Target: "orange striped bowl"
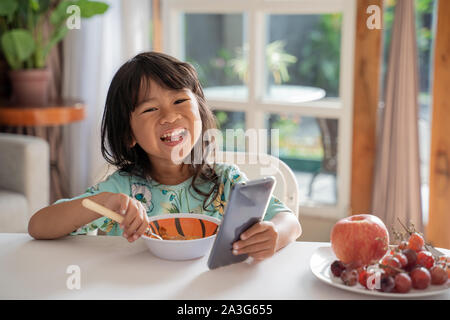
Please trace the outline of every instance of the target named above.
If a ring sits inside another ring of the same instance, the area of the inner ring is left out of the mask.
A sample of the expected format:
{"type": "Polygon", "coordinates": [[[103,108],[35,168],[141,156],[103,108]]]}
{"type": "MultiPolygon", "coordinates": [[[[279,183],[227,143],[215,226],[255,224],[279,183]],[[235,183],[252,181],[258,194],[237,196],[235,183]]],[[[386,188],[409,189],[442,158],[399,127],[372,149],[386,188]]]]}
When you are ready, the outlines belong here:
{"type": "Polygon", "coordinates": [[[143,235],[143,238],[150,252],[160,258],[170,260],[188,260],[202,257],[210,251],[216,235],[219,226],[221,222],[219,219],[202,214],[179,213],[177,214],[165,214],[149,217],[149,225],[154,233],[162,235],[165,233],[168,237],[162,237],[169,239],[184,239],[182,240],[161,240],[143,235]]]}

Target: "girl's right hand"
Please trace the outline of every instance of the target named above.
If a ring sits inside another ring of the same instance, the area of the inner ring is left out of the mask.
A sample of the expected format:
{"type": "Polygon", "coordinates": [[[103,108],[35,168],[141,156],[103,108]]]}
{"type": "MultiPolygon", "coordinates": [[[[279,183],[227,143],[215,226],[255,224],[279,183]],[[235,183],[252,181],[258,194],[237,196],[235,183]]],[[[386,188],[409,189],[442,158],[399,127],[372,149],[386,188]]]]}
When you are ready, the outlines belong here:
{"type": "Polygon", "coordinates": [[[120,225],[120,228],[124,230],[122,235],[130,242],[133,242],[143,235],[148,226],[149,221],[147,215],[146,210],[141,202],[122,193],[108,193],[104,201],[103,205],[108,208],[119,213],[124,216],[124,219],[120,225]]]}

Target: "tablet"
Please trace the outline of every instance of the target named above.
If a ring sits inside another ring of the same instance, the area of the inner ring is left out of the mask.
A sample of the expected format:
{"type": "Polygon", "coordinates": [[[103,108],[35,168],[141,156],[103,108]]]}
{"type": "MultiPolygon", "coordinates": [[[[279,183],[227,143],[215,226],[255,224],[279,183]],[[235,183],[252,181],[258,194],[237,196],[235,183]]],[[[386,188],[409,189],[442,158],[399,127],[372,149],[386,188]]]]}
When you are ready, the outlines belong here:
{"type": "Polygon", "coordinates": [[[274,177],[270,176],[261,179],[239,183],[232,186],[230,194],[225,210],[222,222],[219,228],[212,248],[209,256],[208,263],[209,269],[214,269],[219,267],[244,261],[248,258],[248,254],[234,255],[232,252],[232,246],[234,242],[240,239],[240,235],[254,224],[263,220],[266,211],[272,195],[276,182],[274,177]]]}

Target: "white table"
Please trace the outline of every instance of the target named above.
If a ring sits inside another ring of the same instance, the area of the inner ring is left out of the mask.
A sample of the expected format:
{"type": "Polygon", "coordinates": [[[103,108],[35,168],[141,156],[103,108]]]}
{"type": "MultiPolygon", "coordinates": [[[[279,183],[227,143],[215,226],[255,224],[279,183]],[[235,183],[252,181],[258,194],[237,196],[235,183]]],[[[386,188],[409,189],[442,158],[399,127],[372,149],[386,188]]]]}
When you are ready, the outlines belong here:
{"type": "MultiPolygon", "coordinates": [[[[206,265],[208,256],[195,260],[175,262],[158,259],[147,250],[142,239],[130,244],[123,237],[101,236],[70,236],[57,240],[35,240],[26,234],[0,234],[0,299],[162,299],[166,300],[217,299],[249,300],[260,299],[288,300],[309,299],[372,299],[377,297],[356,294],[332,287],[316,279],[309,268],[309,260],[314,251],[321,246],[329,246],[329,243],[309,242],[296,242],[287,246],[270,259],[257,263],[244,262],[210,271],[206,265]],[[81,289],[67,289],[66,281],[74,274],[66,273],[69,265],[77,265],[80,269],[81,289]]],[[[432,298],[438,299],[450,299],[450,291],[432,298]]]]}

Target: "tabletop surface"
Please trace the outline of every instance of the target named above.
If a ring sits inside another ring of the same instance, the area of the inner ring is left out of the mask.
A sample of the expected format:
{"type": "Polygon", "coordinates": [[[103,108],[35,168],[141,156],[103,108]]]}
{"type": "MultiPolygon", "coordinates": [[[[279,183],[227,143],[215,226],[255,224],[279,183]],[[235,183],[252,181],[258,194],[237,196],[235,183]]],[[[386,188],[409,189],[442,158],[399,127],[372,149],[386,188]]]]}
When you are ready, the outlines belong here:
{"type": "MultiPolygon", "coordinates": [[[[312,273],[309,266],[310,258],[316,249],[331,244],[320,242],[295,242],[282,249],[269,259],[259,262],[244,262],[212,270],[207,269],[208,255],[198,259],[186,261],[172,261],[162,260],[152,255],[147,249],[142,238],[131,244],[121,237],[105,236],[70,236],[55,240],[35,240],[27,234],[0,233],[0,299],[146,299],[171,300],[214,299],[253,300],[257,299],[288,300],[311,299],[378,299],[378,297],[358,294],[330,286],[317,279],[312,273]],[[71,265],[79,269],[81,288],[68,289],[67,282],[74,275],[71,265]]],[[[450,299],[450,289],[447,292],[427,299],[450,299]]]]}

